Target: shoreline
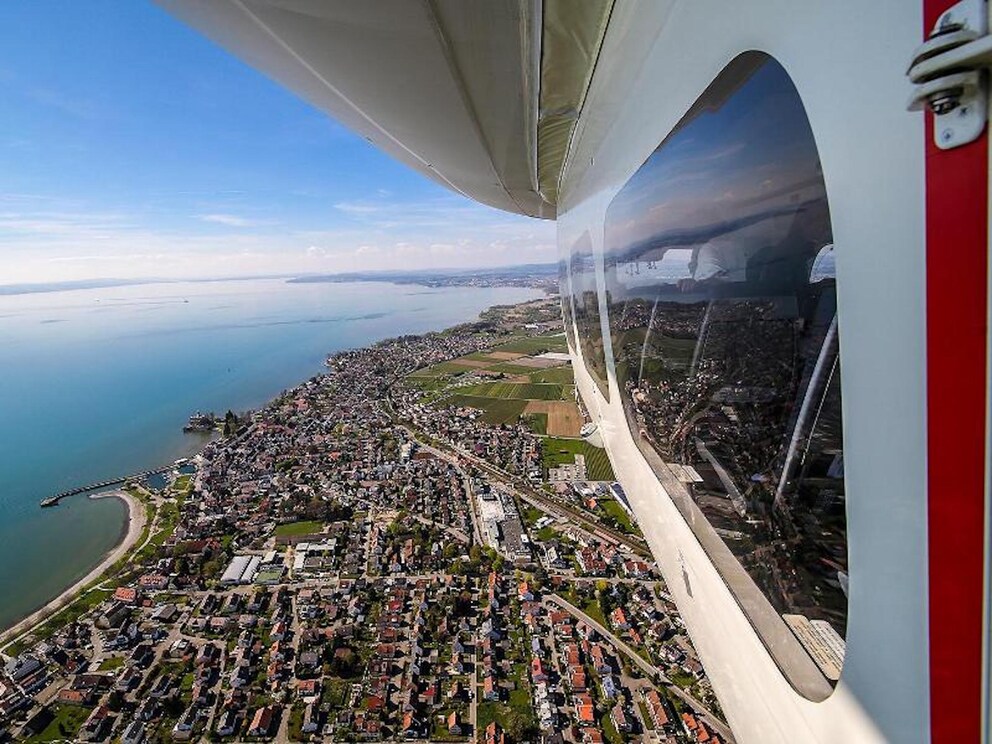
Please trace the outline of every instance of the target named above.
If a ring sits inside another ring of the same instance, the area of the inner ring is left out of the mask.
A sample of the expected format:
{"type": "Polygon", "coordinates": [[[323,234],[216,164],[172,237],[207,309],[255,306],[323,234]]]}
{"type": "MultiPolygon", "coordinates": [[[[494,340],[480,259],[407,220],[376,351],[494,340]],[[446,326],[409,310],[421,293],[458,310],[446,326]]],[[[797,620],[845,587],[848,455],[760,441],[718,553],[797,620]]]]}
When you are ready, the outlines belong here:
{"type": "Polygon", "coordinates": [[[77,598],[85,587],[100,577],[135,546],[143,531],[147,517],[142,502],[122,489],[88,495],[88,499],[95,500],[109,498],[117,498],[123,502],[127,511],[125,524],[119,540],[90,571],[67,587],[44,605],[0,633],[0,653],[4,652],[9,645],[26,635],[77,598]]]}
{"type": "MultiPolygon", "coordinates": [[[[128,511],[127,521],[122,530],[119,540],[87,574],[61,591],[42,606],[16,621],[6,629],[0,628],[0,657],[5,656],[7,647],[27,635],[79,597],[83,588],[102,576],[105,571],[129,551],[139,539],[147,518],[143,503],[121,490],[90,494],[86,498],[95,499],[115,497],[124,501],[128,511]]],[[[481,309],[473,318],[463,321],[451,322],[438,328],[427,329],[411,335],[418,336],[433,333],[438,333],[467,324],[477,322],[493,309],[506,306],[496,302],[481,309]]],[[[547,299],[548,289],[536,286],[525,287],[506,285],[507,289],[532,289],[538,296],[512,303],[513,305],[530,303],[547,299]]],[[[280,393],[276,392],[251,405],[249,410],[254,410],[272,402],[280,393]]],[[[352,348],[366,348],[393,339],[394,335],[388,335],[381,339],[367,341],[352,348]]],[[[324,374],[326,361],[333,352],[324,353],[315,374],[324,374]]],[[[403,286],[400,282],[385,279],[381,280],[353,280],[343,283],[355,283],[367,281],[380,282],[403,286]]],[[[187,450],[181,456],[191,458],[203,448],[201,443],[193,451],[187,450]]],[[[474,288],[470,285],[456,285],[451,287],[437,287],[441,289],[474,288]]],[[[291,384],[288,389],[306,382],[307,376],[291,384]]],[[[480,289],[500,288],[501,284],[496,287],[476,287],[480,289]]]]}

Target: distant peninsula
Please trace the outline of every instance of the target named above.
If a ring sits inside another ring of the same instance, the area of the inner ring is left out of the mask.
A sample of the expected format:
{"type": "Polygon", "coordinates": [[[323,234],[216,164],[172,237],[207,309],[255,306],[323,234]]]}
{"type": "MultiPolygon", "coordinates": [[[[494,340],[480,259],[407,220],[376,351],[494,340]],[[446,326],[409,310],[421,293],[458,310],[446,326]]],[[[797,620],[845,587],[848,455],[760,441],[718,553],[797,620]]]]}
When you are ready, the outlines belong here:
{"type": "Polygon", "coordinates": [[[302,276],[290,279],[288,283],[338,283],[375,281],[436,287],[466,286],[485,287],[507,286],[522,287],[533,287],[545,290],[550,295],[558,292],[558,265],[554,263],[545,263],[481,269],[448,269],[405,271],[374,271],[302,276]]]}
{"type": "Polygon", "coordinates": [[[99,278],[45,282],[0,284],[0,296],[6,296],[158,284],[203,283],[222,281],[247,281],[263,279],[284,279],[289,283],[338,283],[374,281],[435,287],[468,286],[483,287],[530,287],[542,289],[548,294],[558,293],[558,263],[544,263],[480,269],[441,269],[398,271],[372,271],[331,274],[276,274],[199,278],[99,278]]]}

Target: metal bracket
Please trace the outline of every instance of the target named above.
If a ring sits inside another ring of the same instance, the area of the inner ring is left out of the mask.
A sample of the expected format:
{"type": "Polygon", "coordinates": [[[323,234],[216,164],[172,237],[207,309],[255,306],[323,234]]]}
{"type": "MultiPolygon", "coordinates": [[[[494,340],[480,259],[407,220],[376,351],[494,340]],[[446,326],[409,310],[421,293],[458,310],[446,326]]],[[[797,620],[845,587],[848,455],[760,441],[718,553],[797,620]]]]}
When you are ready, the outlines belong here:
{"type": "Polygon", "coordinates": [[[909,110],[929,109],[934,114],[934,140],[939,149],[949,149],[966,144],[978,138],[985,129],[988,115],[988,84],[986,68],[992,65],[992,38],[988,34],[988,12],[985,0],[962,0],[939,17],[926,41],[915,51],[907,74],[915,88],[907,106],[909,110]]]}

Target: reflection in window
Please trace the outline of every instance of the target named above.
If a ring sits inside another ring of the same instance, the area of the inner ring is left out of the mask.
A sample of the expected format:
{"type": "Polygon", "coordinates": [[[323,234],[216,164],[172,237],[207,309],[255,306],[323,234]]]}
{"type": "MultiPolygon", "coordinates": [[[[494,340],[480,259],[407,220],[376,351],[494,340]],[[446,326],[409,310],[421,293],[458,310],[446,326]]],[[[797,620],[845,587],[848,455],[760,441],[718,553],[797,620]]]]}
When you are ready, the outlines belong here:
{"type": "Polygon", "coordinates": [[[608,210],[606,225],[606,273],[613,352],[624,404],[639,445],[659,457],[649,457],[666,483],[688,497],[675,499],[783,670],[790,675],[780,641],[801,645],[800,660],[832,682],[840,676],[846,627],[847,553],[841,417],[841,387],[830,215],[816,147],[801,101],[784,68],[766,55],[751,51],[730,64],[618,194],[608,210]]]}
{"type": "Polygon", "coordinates": [[[591,241],[589,233],[585,233],[572,247],[570,265],[571,292],[573,299],[576,329],[586,368],[604,396],[609,399],[604,343],[596,282],[595,265],[591,241]]]}
{"type": "Polygon", "coordinates": [[[571,293],[570,286],[568,257],[564,256],[559,261],[559,287],[563,321],[567,342],[571,350],[575,350],[577,346],[573,321],[571,293]]]}

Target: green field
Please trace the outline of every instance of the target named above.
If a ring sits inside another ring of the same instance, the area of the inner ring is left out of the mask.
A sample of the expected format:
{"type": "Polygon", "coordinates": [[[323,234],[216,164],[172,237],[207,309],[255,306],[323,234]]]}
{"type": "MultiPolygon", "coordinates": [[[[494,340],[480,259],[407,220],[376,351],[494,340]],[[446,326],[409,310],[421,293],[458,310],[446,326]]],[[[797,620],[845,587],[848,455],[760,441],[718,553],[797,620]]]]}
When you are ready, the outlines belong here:
{"type": "Polygon", "coordinates": [[[451,383],[449,376],[422,376],[410,375],[405,380],[407,384],[425,392],[429,392],[441,390],[447,388],[451,383]]]}
{"type": "Polygon", "coordinates": [[[624,508],[615,499],[601,499],[598,503],[605,513],[613,518],[622,531],[628,533],[634,533],[638,531],[636,527],[632,522],[630,516],[624,508]]]}
{"type": "Polygon", "coordinates": [[[494,720],[498,721],[503,720],[505,723],[505,718],[507,711],[506,707],[498,703],[492,702],[479,702],[477,710],[477,717],[478,727],[484,731],[488,724],[494,720]]]}
{"type": "Polygon", "coordinates": [[[539,539],[546,542],[555,539],[558,535],[557,531],[549,525],[547,525],[536,532],[539,539]]]}
{"type": "Polygon", "coordinates": [[[550,351],[555,352],[567,352],[567,346],[564,335],[554,335],[548,336],[526,337],[514,340],[496,347],[492,351],[520,353],[532,355],[550,351]]]}
{"type": "MultiPolygon", "coordinates": [[[[549,336],[517,338],[495,348],[465,355],[462,359],[487,363],[486,367],[468,367],[447,361],[416,371],[408,376],[407,383],[423,392],[422,402],[440,406],[453,405],[474,408],[483,412],[482,419],[491,424],[515,423],[519,421],[528,400],[543,401],[570,400],[574,394],[574,379],[569,365],[548,369],[541,369],[490,358],[489,354],[496,350],[524,354],[534,354],[565,349],[564,337],[559,335],[549,336]],[[513,382],[501,379],[448,389],[459,375],[477,374],[484,371],[522,377],[524,382],[513,382]]],[[[547,433],[548,415],[539,413],[526,416],[525,422],[535,433],[543,435],[547,433]]]]}
{"type": "Polygon", "coordinates": [[[460,357],[460,359],[475,361],[489,362],[494,361],[489,355],[489,351],[478,351],[460,357]]]}
{"type": "Polygon", "coordinates": [[[460,394],[455,394],[440,402],[444,405],[452,405],[475,408],[484,411],[483,419],[491,424],[514,423],[518,420],[526,406],[527,401],[518,399],[505,399],[482,397],[460,394]]]}
{"type": "Polygon", "coordinates": [[[192,477],[190,474],[182,474],[177,477],[172,484],[173,491],[181,492],[185,492],[189,490],[192,477]]]}
{"type": "Polygon", "coordinates": [[[582,610],[590,617],[601,625],[608,628],[609,626],[599,601],[593,598],[586,601],[582,607],[582,610]]]}
{"type": "Polygon", "coordinates": [[[595,447],[582,439],[558,438],[549,438],[542,440],[542,463],[545,470],[566,463],[573,463],[575,454],[585,455],[587,475],[590,480],[599,481],[611,481],[616,479],[605,450],[595,447]]]}
{"type": "Polygon", "coordinates": [[[574,385],[574,375],[570,364],[564,366],[546,369],[535,372],[528,375],[532,383],[552,383],[566,385],[574,385]]]}
{"type": "Polygon", "coordinates": [[[527,505],[522,509],[522,515],[528,526],[533,527],[540,518],[544,516],[544,513],[535,507],[527,505]]]}
{"type": "Polygon", "coordinates": [[[535,434],[546,435],[547,431],[548,415],[545,413],[529,413],[524,415],[524,422],[535,434]]]}
{"type": "Polygon", "coordinates": [[[574,463],[574,454],[584,454],[585,443],[582,439],[562,438],[547,438],[542,443],[542,460],[545,467],[555,467],[567,463],[574,463]]]}
{"type": "Polygon", "coordinates": [[[49,742],[74,740],[75,736],[90,713],[89,709],[81,707],[66,705],[59,705],[52,708],[53,718],[41,733],[24,740],[28,742],[49,742]]]}
{"type": "Polygon", "coordinates": [[[531,695],[528,689],[523,686],[524,675],[516,674],[512,678],[516,683],[518,688],[510,691],[509,698],[506,703],[491,702],[480,702],[477,709],[477,726],[479,731],[484,731],[490,722],[494,720],[509,733],[513,733],[522,738],[531,738],[527,734],[536,730],[536,723],[531,705],[531,695]]]}
{"type": "Polygon", "coordinates": [[[511,361],[495,362],[486,368],[490,371],[507,375],[526,375],[533,371],[533,367],[523,365],[515,364],[511,361]]]}
{"type": "Polygon", "coordinates": [[[320,533],[324,526],[322,522],[316,521],[298,521],[279,525],[275,528],[274,535],[284,537],[293,537],[320,533]]]}
{"type": "Polygon", "coordinates": [[[557,384],[515,383],[507,382],[491,382],[459,388],[459,393],[466,395],[481,397],[503,399],[534,400],[545,400],[552,401],[562,399],[563,387],[557,384]]]}
{"type": "Polygon", "coordinates": [[[447,375],[455,375],[470,371],[469,367],[452,362],[446,361],[413,372],[408,376],[413,377],[437,377],[447,375]]]}
{"type": "Polygon", "coordinates": [[[346,680],[334,677],[326,678],[322,699],[326,704],[335,709],[343,707],[348,697],[349,684],[346,680]]]}
{"type": "Polygon", "coordinates": [[[125,665],[126,659],[121,656],[113,656],[107,658],[102,661],[98,668],[99,671],[112,671],[120,668],[125,665]]]}

